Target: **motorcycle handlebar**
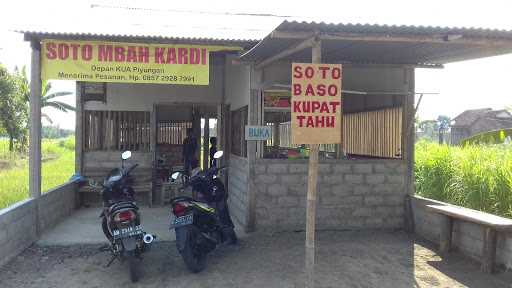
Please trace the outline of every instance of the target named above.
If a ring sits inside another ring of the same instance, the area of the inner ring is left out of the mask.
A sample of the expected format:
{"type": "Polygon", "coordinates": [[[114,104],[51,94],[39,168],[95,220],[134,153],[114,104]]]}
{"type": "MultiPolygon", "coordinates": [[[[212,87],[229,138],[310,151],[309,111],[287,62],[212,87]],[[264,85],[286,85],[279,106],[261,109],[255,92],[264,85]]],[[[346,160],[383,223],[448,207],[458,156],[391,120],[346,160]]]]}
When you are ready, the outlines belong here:
{"type": "MultiPolygon", "coordinates": [[[[215,174],[219,171],[229,167],[226,165],[222,166],[218,167],[220,168],[213,167],[206,171],[200,173],[206,173],[210,175],[215,174]]],[[[181,187],[185,188],[191,185],[192,180],[199,176],[197,175],[193,176],[184,176],[184,178],[186,178],[184,182],[183,180],[183,186],[181,187]]]]}
{"type": "Polygon", "coordinates": [[[132,172],[134,168],[135,169],[139,164],[137,163],[133,165],[129,168],[128,169],[126,173],[126,175],[127,175],[132,172]]]}

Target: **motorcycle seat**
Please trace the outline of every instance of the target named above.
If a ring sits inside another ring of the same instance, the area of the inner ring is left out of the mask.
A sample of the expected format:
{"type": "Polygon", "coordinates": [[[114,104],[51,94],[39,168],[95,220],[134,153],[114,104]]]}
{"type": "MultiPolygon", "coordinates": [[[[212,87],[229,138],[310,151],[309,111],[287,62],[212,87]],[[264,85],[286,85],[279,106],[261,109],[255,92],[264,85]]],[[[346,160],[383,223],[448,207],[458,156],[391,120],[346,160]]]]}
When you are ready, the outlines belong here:
{"type": "Polygon", "coordinates": [[[127,201],[121,201],[123,202],[118,202],[113,204],[109,209],[109,213],[123,209],[131,209],[138,210],[138,208],[133,202],[127,201]]]}
{"type": "Polygon", "coordinates": [[[177,202],[190,201],[194,201],[194,199],[190,197],[186,196],[180,196],[176,197],[172,199],[171,200],[171,204],[173,204],[177,202]]]}
{"type": "Polygon", "coordinates": [[[192,201],[191,203],[195,205],[197,207],[206,212],[211,213],[215,213],[217,209],[208,203],[199,201],[192,201]]]}

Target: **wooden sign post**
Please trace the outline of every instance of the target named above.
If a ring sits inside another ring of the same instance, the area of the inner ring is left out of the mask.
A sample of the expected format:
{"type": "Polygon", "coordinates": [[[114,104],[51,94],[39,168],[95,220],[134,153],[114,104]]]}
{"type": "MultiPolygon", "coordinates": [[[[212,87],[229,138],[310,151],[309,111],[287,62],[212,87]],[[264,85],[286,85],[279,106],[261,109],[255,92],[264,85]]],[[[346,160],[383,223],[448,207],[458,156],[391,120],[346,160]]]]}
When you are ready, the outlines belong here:
{"type": "Polygon", "coordinates": [[[306,237],[305,247],[306,287],[310,288],[314,287],[315,245],[315,229],[317,182],[318,170],[319,144],[341,143],[341,123],[342,109],[341,88],[342,70],[340,64],[321,64],[321,43],[317,40],[312,47],[312,63],[292,63],[292,70],[291,122],[292,130],[292,144],[309,144],[310,149],[309,156],[307,202],[306,237]]]}

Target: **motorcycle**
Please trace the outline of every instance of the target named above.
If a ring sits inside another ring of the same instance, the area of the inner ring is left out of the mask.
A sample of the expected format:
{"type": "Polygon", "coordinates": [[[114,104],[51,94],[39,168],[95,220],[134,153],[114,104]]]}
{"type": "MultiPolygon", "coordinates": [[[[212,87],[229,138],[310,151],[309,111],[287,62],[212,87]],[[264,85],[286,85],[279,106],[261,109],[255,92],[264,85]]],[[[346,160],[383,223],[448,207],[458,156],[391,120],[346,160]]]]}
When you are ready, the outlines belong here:
{"type": "Polygon", "coordinates": [[[131,151],[126,151],[121,154],[122,162],[121,168],[116,168],[110,171],[102,184],[97,184],[91,179],[88,184],[95,188],[101,189],[104,207],[100,216],[102,219],[102,230],[111,245],[105,249],[112,253],[112,258],[106,267],[109,267],[116,258],[122,262],[128,261],[129,265],[130,278],[132,282],[137,282],[139,278],[138,267],[142,258],[142,254],[150,249],[152,241],[157,237],[143,231],[139,209],[134,199],[133,178],[130,174],[138,165],[137,163],[125,168],[124,162],[131,157],[131,151]]]}
{"type": "MultiPolygon", "coordinates": [[[[190,176],[185,175],[181,172],[176,172],[170,176],[175,181],[180,178],[183,179],[183,190],[190,186],[195,194],[197,199],[185,196],[181,196],[171,199],[171,223],[170,228],[175,230],[177,248],[187,267],[191,272],[196,273],[205,269],[206,265],[206,257],[208,253],[212,251],[219,245],[223,243],[230,244],[237,244],[237,238],[227,205],[227,194],[224,187],[217,174],[226,167],[212,167],[202,171],[198,168],[192,171],[190,176]]],[[[215,160],[223,156],[223,151],[217,151],[214,156],[215,160]]]]}

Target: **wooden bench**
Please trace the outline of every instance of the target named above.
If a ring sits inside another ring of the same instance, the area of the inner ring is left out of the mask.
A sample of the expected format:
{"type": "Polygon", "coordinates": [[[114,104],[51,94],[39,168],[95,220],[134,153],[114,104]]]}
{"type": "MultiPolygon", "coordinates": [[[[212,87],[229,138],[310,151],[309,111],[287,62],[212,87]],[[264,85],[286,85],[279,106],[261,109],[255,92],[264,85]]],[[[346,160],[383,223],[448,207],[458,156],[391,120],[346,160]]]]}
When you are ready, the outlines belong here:
{"type": "MultiPolygon", "coordinates": [[[[153,203],[152,182],[151,169],[139,169],[139,171],[134,171],[133,175],[135,182],[132,188],[133,188],[136,194],[142,194],[146,193],[148,196],[148,205],[151,207],[153,203]]],[[[93,170],[88,170],[84,171],[84,177],[91,178],[102,183],[105,177],[111,169],[109,168],[100,168],[93,170]]],[[[97,193],[99,192],[88,186],[83,186],[78,190],[81,196],[85,193],[97,193]]],[[[83,205],[83,198],[84,197],[80,197],[80,205],[83,205]]],[[[137,196],[134,198],[137,199],[137,196]]]]}
{"type": "Polygon", "coordinates": [[[512,231],[512,220],[487,213],[461,207],[445,205],[427,205],[427,209],[443,216],[440,227],[440,253],[446,255],[449,251],[451,247],[452,235],[453,219],[457,219],[478,224],[484,226],[483,235],[482,260],[481,267],[482,271],[488,273],[492,273],[494,268],[496,256],[497,232],[501,231],[505,232],[512,231]]]}

